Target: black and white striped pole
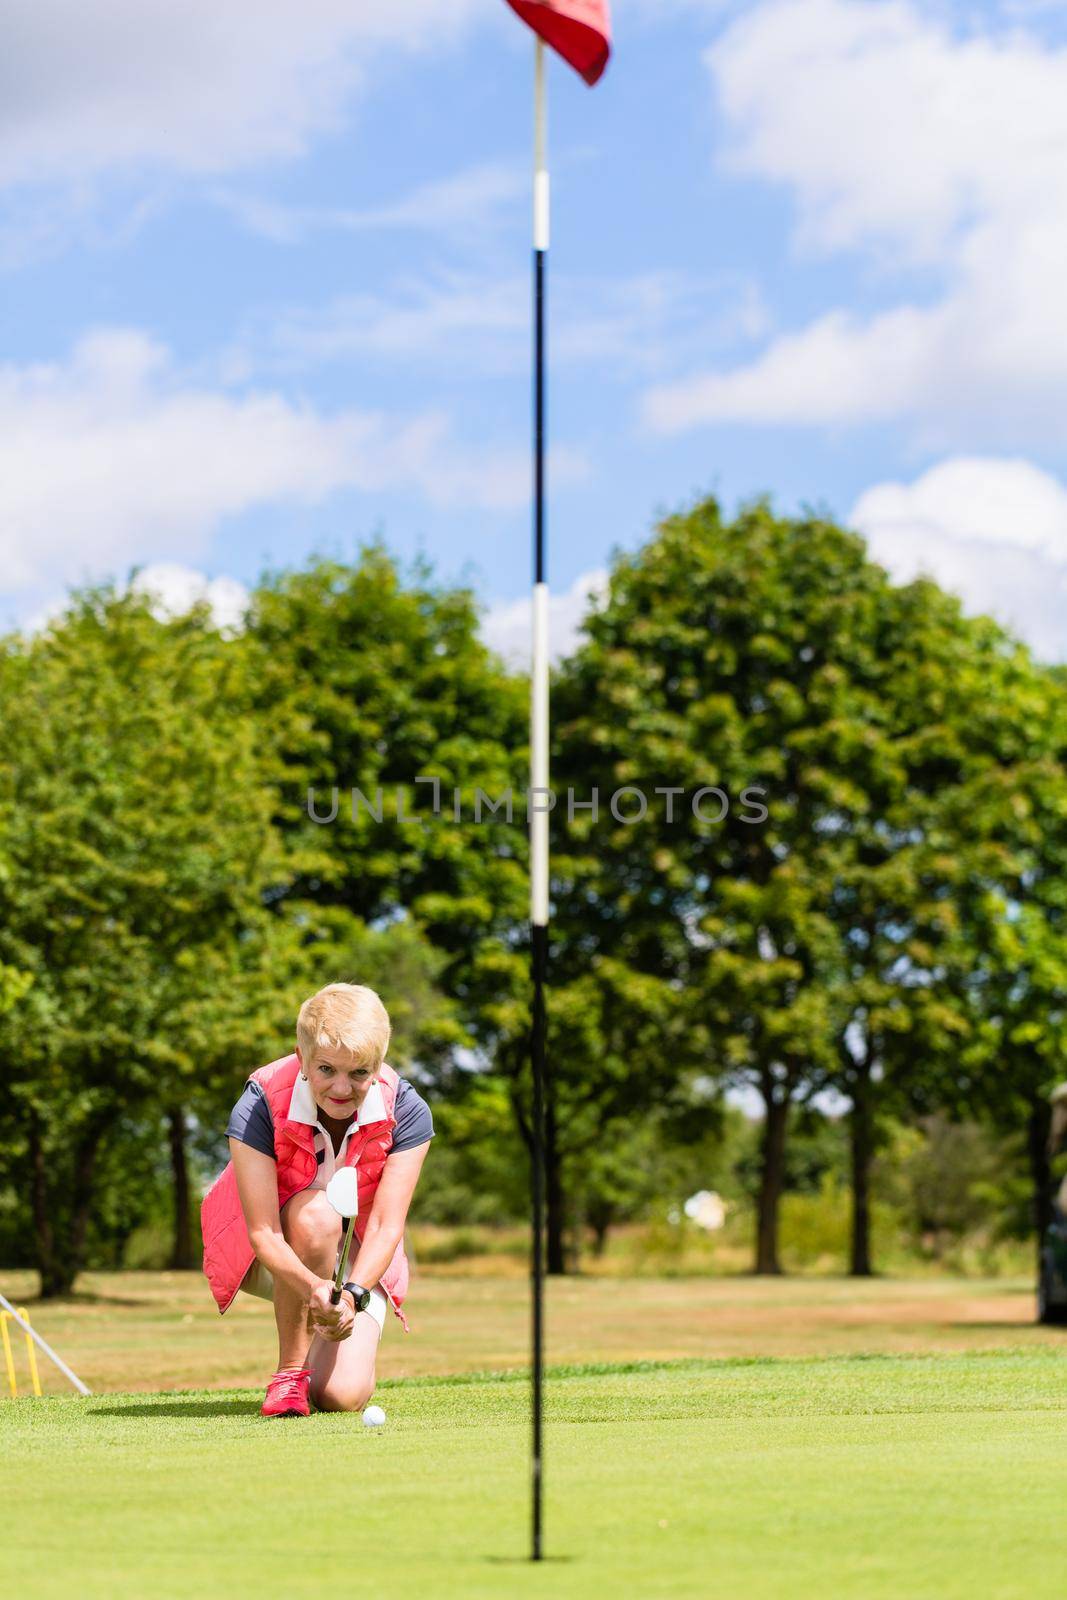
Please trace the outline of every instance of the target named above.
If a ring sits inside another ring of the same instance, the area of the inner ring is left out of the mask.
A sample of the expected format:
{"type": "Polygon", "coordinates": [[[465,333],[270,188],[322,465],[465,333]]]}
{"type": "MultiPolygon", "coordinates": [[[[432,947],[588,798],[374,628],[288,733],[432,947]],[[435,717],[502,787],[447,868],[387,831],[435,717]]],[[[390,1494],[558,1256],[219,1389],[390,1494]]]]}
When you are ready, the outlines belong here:
{"type": "Polygon", "coordinates": [[[506,0],[509,5],[535,32],[533,218],[534,320],[533,466],[534,486],[529,830],[530,834],[531,957],[533,992],[531,1036],[532,1124],[532,1559],[539,1562],[543,1553],[543,1431],[545,1227],[545,1123],[549,1080],[546,1056],[546,996],[549,926],[549,812],[552,804],[549,777],[549,598],[545,536],[546,286],[550,204],[546,143],[545,42],[591,85],[600,80],[612,51],[608,0],[506,0]]]}
{"type": "Polygon", "coordinates": [[[549,179],[547,167],[544,45],[539,37],[535,41],[533,220],[534,324],[533,453],[534,492],[530,760],[530,900],[533,997],[531,1037],[532,1121],[532,1561],[542,1559],[543,1507],[543,1376],[544,1354],[545,1179],[546,1030],[545,987],[547,976],[549,901],[549,607],[545,539],[545,302],[547,255],[549,239],[549,179]]]}

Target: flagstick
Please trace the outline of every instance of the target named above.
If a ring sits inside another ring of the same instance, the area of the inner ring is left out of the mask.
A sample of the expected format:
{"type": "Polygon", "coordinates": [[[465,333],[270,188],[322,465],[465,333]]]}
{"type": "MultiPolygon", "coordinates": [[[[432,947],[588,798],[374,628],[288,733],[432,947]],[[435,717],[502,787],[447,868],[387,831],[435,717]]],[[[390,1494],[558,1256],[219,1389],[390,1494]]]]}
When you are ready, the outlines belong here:
{"type": "Polygon", "coordinates": [[[532,1126],[532,1197],[533,1219],[532,1262],[532,1561],[542,1560],[542,1494],[545,1154],[546,1049],[545,986],[548,953],[549,877],[548,795],[542,791],[539,809],[535,809],[536,790],[547,791],[549,784],[548,604],[545,553],[545,476],[544,445],[545,399],[545,283],[549,228],[549,179],[546,161],[546,123],[544,47],[540,38],[535,39],[534,196],[533,240],[535,349],[534,394],[534,528],[532,620],[530,868],[533,1000],[532,1013],[531,1059],[533,1089],[532,1126]]]}

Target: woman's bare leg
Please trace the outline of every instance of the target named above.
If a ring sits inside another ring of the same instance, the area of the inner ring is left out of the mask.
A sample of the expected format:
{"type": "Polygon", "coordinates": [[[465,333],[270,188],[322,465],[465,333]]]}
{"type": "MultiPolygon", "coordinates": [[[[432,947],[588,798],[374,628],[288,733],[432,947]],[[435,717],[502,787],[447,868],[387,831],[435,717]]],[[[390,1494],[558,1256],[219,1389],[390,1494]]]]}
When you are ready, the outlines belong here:
{"type": "Polygon", "coordinates": [[[376,1358],[381,1332],[376,1318],[368,1311],[357,1314],[352,1332],[346,1340],[333,1342],[316,1337],[311,1348],[311,1399],[319,1410],[348,1411],[361,1411],[368,1403],[374,1391],[376,1358]]]}
{"type": "MultiPolygon", "coordinates": [[[[343,1221],[329,1204],[324,1191],[302,1191],[285,1205],[281,1214],[282,1231],[287,1242],[304,1264],[323,1278],[333,1277],[343,1221]]],[[[306,1365],[313,1338],[307,1324],[307,1306],[302,1294],[275,1279],[273,1301],[279,1341],[279,1370],[306,1365]]]]}

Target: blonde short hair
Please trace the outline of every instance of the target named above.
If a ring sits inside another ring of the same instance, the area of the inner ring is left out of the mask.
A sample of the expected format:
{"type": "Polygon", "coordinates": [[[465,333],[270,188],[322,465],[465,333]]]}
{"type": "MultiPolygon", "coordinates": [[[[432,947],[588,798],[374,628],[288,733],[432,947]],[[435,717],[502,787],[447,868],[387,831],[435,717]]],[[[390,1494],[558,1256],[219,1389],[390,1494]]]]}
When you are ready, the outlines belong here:
{"type": "Polygon", "coordinates": [[[298,1047],[302,1063],[307,1068],[317,1047],[337,1048],[349,1051],[363,1064],[377,1071],[383,1063],[391,1035],[391,1025],[387,1011],[378,994],[368,987],[340,982],[327,985],[304,1002],[299,1011],[296,1029],[298,1047]]]}

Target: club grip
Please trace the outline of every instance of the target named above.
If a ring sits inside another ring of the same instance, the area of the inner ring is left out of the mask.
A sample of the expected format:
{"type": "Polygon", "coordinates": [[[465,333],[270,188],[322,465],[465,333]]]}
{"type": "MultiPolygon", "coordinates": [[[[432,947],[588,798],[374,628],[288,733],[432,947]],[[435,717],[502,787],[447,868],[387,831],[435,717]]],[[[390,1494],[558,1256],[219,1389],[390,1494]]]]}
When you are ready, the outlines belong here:
{"type": "Polygon", "coordinates": [[[331,1304],[336,1305],[340,1302],[342,1291],[341,1286],[334,1284],[331,1290],[330,1296],[331,1304]]]}

